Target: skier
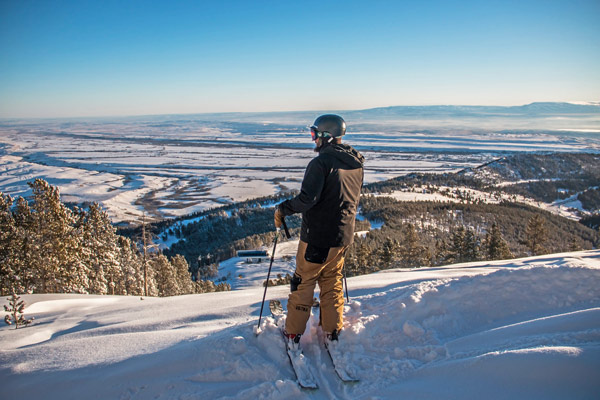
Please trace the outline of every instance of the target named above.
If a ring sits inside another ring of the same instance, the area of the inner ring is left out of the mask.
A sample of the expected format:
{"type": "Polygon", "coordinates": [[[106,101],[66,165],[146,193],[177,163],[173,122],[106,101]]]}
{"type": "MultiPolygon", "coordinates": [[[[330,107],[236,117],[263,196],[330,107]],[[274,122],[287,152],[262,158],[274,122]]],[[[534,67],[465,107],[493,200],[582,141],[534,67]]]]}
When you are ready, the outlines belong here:
{"type": "Polygon", "coordinates": [[[329,341],[336,341],[343,326],[343,309],[344,303],[342,277],[345,251],[353,241],[355,220],[364,175],[363,171],[364,157],[348,144],[342,144],[342,138],[346,130],[346,124],[343,118],[337,115],[327,114],[318,117],[310,128],[313,141],[317,147],[313,150],[319,154],[310,161],[306,169],[299,195],[283,202],[276,209],[274,217],[276,227],[281,228],[285,217],[297,213],[302,213],[301,233],[296,258],[296,269],[291,280],[291,292],[288,299],[288,311],[284,333],[288,341],[288,346],[298,348],[301,335],[304,333],[312,305],[315,285],[319,284],[320,292],[321,326],[329,341]]]}

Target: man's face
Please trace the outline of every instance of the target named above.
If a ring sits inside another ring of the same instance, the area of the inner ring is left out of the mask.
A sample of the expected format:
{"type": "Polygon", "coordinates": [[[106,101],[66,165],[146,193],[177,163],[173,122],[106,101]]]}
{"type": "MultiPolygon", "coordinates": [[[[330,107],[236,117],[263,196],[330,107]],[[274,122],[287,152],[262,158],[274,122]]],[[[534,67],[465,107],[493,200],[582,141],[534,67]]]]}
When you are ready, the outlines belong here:
{"type": "Polygon", "coordinates": [[[315,143],[315,150],[319,149],[321,147],[323,140],[324,139],[320,137],[318,138],[314,141],[315,143]]]}

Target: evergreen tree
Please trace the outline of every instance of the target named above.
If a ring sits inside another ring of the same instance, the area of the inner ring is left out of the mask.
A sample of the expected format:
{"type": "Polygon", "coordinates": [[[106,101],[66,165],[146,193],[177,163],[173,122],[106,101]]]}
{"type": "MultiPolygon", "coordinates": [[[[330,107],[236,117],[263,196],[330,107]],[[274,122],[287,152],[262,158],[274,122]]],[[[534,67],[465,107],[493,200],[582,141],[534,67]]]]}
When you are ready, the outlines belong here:
{"type": "Polygon", "coordinates": [[[101,209],[98,203],[92,203],[86,213],[82,213],[83,219],[81,228],[82,232],[83,261],[87,268],[89,276],[88,285],[88,292],[96,294],[123,294],[124,288],[122,272],[119,265],[116,230],[112,225],[107,213],[101,209]]]}
{"type": "Polygon", "coordinates": [[[497,260],[510,259],[515,258],[513,254],[510,250],[507,242],[503,238],[500,230],[496,222],[493,222],[491,229],[487,232],[484,244],[486,255],[488,260],[497,260]]]}
{"type": "Polygon", "coordinates": [[[480,241],[477,235],[474,230],[470,228],[466,230],[465,236],[465,240],[463,250],[463,258],[465,262],[476,261],[480,259],[481,247],[480,241]]]}
{"type": "Polygon", "coordinates": [[[31,220],[27,224],[27,232],[32,241],[29,248],[31,252],[30,261],[36,275],[34,279],[36,291],[43,293],[55,293],[74,292],[85,293],[86,285],[85,278],[87,274],[77,254],[80,249],[80,238],[75,229],[73,212],[61,203],[58,188],[51,186],[42,179],[37,179],[32,183],[28,183],[33,193],[33,201],[30,214],[31,220]]]}
{"type": "Polygon", "coordinates": [[[356,269],[359,274],[366,274],[370,269],[371,255],[371,251],[369,247],[365,241],[361,241],[357,250],[356,255],[356,269]]]}
{"type": "Polygon", "coordinates": [[[447,252],[448,256],[448,261],[452,263],[459,263],[464,261],[464,246],[466,233],[466,229],[461,225],[452,232],[450,245],[447,252]]]}
{"type": "Polygon", "coordinates": [[[141,227],[142,229],[141,237],[139,239],[139,243],[141,255],[144,289],[144,295],[147,296],[152,295],[153,291],[152,284],[153,286],[153,277],[150,270],[150,264],[152,257],[152,252],[157,249],[158,246],[153,243],[153,234],[147,227],[145,212],[142,217],[141,227]]]}
{"type": "Polygon", "coordinates": [[[450,248],[448,250],[448,262],[457,263],[475,261],[480,258],[480,244],[479,239],[474,231],[470,228],[468,229],[461,225],[453,231],[452,235],[450,248]]]}
{"type": "Polygon", "coordinates": [[[525,233],[526,237],[525,242],[529,250],[532,255],[540,255],[548,252],[544,246],[548,236],[548,232],[545,226],[545,222],[544,218],[540,214],[536,214],[528,221],[525,233]]]}
{"type": "Polygon", "coordinates": [[[156,288],[158,292],[158,296],[164,297],[177,295],[179,291],[177,280],[176,271],[165,255],[160,254],[152,259],[151,264],[153,272],[154,270],[155,276],[156,288]]]}
{"type": "Polygon", "coordinates": [[[434,265],[438,265],[442,264],[447,260],[449,259],[449,254],[448,245],[445,240],[441,239],[438,239],[435,244],[435,253],[433,263],[434,265]]]}
{"type": "Polygon", "coordinates": [[[430,258],[431,256],[429,251],[426,246],[421,245],[421,240],[418,233],[413,224],[408,224],[405,233],[402,248],[401,247],[402,262],[404,267],[412,268],[416,267],[427,266],[430,264],[430,258]]]}
{"type": "Polygon", "coordinates": [[[19,240],[18,228],[15,221],[11,208],[13,204],[13,200],[10,196],[0,193],[0,295],[4,296],[10,294],[13,287],[20,291],[24,291],[25,288],[20,280],[21,269],[20,260],[18,256],[19,240]]]}
{"type": "Polygon", "coordinates": [[[177,255],[171,259],[171,263],[175,270],[177,284],[178,290],[177,294],[183,295],[184,294],[189,294],[193,293],[193,282],[189,270],[189,266],[187,262],[184,257],[180,255],[177,255]]]}
{"type": "Polygon", "coordinates": [[[26,325],[30,324],[33,320],[33,318],[29,319],[25,319],[23,312],[24,312],[25,304],[16,294],[13,289],[11,296],[7,300],[9,301],[9,305],[4,305],[4,311],[10,314],[5,316],[4,320],[6,324],[11,325],[14,320],[15,329],[18,329],[19,325],[26,325]]]}
{"type": "Polygon", "coordinates": [[[141,258],[136,248],[130,239],[122,236],[119,236],[117,241],[119,253],[119,262],[123,276],[123,283],[125,287],[125,293],[131,295],[142,296],[144,293],[144,284],[141,258]]]}
{"type": "Polygon", "coordinates": [[[396,240],[391,237],[387,237],[381,249],[380,256],[380,262],[382,268],[393,268],[398,260],[400,249],[400,245],[396,240]]]}

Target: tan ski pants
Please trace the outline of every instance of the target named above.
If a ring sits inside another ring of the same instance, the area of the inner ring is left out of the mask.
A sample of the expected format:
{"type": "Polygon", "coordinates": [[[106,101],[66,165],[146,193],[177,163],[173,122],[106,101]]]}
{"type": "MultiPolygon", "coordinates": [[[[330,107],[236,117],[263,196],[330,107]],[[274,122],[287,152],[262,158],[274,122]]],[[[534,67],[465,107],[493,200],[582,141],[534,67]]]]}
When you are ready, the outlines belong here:
{"type": "Polygon", "coordinates": [[[304,333],[313,303],[315,284],[319,283],[320,293],[321,324],[324,332],[330,333],[337,329],[341,330],[343,326],[343,315],[344,301],[342,279],[342,271],[344,263],[344,254],[347,247],[330,248],[326,260],[323,264],[312,263],[305,260],[305,254],[307,246],[306,242],[300,241],[296,257],[296,268],[295,275],[300,277],[301,281],[296,290],[291,292],[288,299],[286,324],[285,331],[290,334],[300,334],[304,333]]]}

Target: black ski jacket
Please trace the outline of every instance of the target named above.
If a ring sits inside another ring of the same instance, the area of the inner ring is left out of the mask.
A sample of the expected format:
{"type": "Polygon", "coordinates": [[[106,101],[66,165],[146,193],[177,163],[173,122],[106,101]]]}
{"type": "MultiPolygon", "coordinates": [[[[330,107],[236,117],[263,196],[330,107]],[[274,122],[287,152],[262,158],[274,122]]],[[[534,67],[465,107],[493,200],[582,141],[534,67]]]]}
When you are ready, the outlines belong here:
{"type": "Polygon", "coordinates": [[[299,195],[280,204],[279,208],[283,215],[287,216],[296,213],[302,213],[301,240],[313,246],[321,248],[341,247],[351,244],[354,238],[355,219],[364,177],[363,170],[364,158],[360,153],[350,146],[345,144],[330,144],[320,149],[319,155],[310,161],[305,172],[299,195]]]}

